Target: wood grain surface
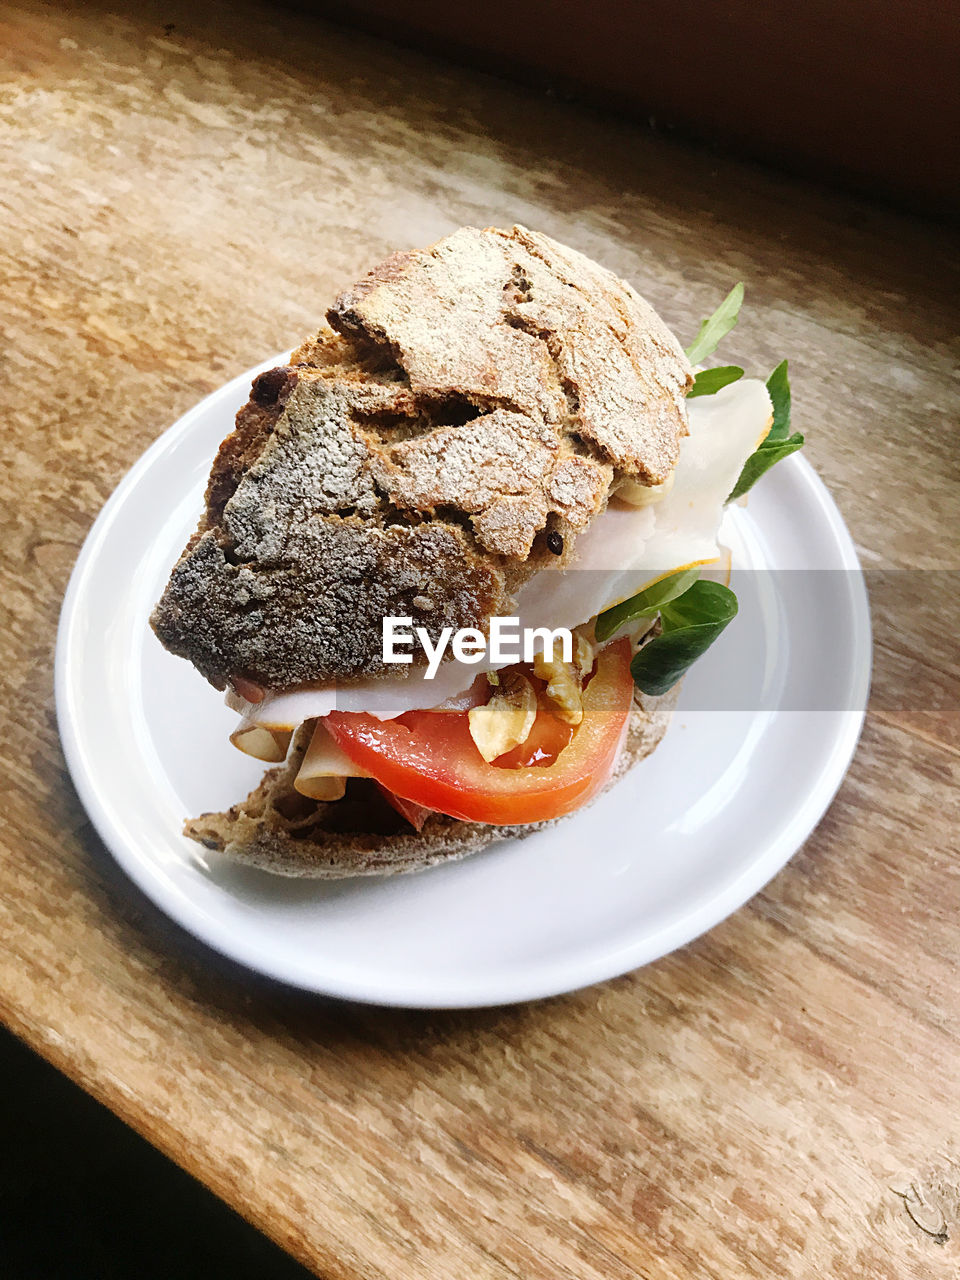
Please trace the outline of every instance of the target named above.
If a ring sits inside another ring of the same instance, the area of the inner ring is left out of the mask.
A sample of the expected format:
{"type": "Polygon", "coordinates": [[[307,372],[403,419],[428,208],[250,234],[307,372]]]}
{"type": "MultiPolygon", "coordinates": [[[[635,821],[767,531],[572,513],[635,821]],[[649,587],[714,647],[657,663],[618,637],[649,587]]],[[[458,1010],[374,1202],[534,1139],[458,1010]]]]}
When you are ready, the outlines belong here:
{"type": "Polygon", "coordinates": [[[960,1115],[958,597],[960,558],[956,250],[944,232],[736,164],[677,149],[610,120],[242,1],[223,5],[0,5],[0,303],[4,481],[2,519],[3,826],[0,836],[0,1014],[17,1033],[318,1272],[331,1280],[722,1279],[946,1280],[960,1272],[960,1115]],[[121,875],[94,835],[71,787],[58,743],[51,685],[56,620],[71,565],[101,503],[149,442],[206,391],[311,330],[334,291],[392,248],[427,243],[460,224],[538,226],[625,274],[685,334],[738,277],[749,291],[735,353],[760,370],[790,354],[800,425],[877,581],[874,705],[851,774],[815,835],[765,892],[706,937],[640,972],[561,999],[506,1009],[440,1015],[346,1006],[297,994],[230,966],[170,925],[121,875]]]}

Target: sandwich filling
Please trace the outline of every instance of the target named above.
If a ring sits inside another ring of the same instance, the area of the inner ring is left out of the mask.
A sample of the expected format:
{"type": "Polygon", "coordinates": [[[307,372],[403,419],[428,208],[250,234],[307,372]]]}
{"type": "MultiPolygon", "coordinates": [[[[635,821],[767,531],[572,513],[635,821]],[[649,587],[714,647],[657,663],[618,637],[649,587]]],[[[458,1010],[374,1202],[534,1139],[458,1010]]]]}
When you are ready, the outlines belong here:
{"type": "Polygon", "coordinates": [[[242,720],[232,739],[240,749],[272,763],[283,759],[296,726],[311,720],[316,725],[294,785],[305,796],[332,802],[344,794],[348,777],[372,777],[415,827],[434,809],[465,820],[500,824],[536,822],[572,811],[591,799],[614,769],[632,703],[634,683],[629,664],[659,624],[652,616],[629,620],[598,642],[597,617],[655,584],[699,567],[705,576],[730,577],[718,539],[725,503],[748,459],[766,438],[772,419],[771,397],[762,381],[744,379],[714,394],[689,402],[689,434],[681,443],[678,463],[667,482],[655,487],[637,486],[615,495],[577,543],[574,559],[563,569],[543,569],[519,587],[515,608],[521,627],[570,627],[577,645],[571,662],[539,656],[531,663],[498,668],[489,661],[468,665],[450,657],[429,681],[421,668],[401,677],[383,677],[274,691],[241,684],[227,698],[242,720]]]}

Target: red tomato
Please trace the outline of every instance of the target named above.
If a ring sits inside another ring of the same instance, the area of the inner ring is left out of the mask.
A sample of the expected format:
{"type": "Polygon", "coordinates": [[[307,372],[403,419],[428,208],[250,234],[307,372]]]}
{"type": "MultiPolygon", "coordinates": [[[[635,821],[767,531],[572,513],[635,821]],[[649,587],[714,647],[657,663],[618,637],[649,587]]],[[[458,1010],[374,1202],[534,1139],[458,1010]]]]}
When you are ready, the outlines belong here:
{"type": "Polygon", "coordinates": [[[554,763],[511,768],[485,762],[470,736],[467,714],[407,713],[400,720],[382,721],[366,714],[333,712],[324,721],[341,750],[396,796],[461,819],[499,825],[532,823],[567,814],[582,806],[600,790],[611,772],[625,729],[633,698],[629,642],[623,639],[599,652],[595,673],[584,690],[584,718],[554,763]]]}
{"type": "Polygon", "coordinates": [[[374,783],[387,802],[419,832],[432,811],[425,807],[395,794],[378,782],[374,783]]]}

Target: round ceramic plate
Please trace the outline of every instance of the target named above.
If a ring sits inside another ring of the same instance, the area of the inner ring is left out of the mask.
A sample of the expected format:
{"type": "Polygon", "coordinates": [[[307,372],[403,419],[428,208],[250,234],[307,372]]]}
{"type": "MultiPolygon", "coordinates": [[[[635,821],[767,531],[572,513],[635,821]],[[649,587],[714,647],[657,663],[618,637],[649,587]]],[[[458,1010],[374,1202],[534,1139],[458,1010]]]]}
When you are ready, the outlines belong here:
{"type": "Polygon", "coordinates": [[[100,514],[79,557],[62,610],[57,655],[57,709],[65,753],[80,796],[105,843],[128,874],[157,905],[204,942],[253,969],[311,991],[366,1001],[421,1007],[480,1006],[549,996],[615,976],[654,959],[702,934],[762,888],[810,834],[841,782],[858,740],[869,678],[871,644],[866,593],[852,542],[831,498],[809,465],[797,455],[780,464],[753,490],[748,507],[729,507],[721,536],[733,550],[740,614],[686,679],[678,711],[661,747],[591,807],[523,841],[502,842],[471,858],[410,876],[325,883],[287,880],[232,865],[182,836],[183,818],[231,805],[256,783],[264,767],[236,751],[227,740],[236,718],[189,664],[164,652],[148,627],[148,615],[197,520],[209,465],[258,369],[243,375],[204,400],[161,437],[127,475],[100,514]]]}

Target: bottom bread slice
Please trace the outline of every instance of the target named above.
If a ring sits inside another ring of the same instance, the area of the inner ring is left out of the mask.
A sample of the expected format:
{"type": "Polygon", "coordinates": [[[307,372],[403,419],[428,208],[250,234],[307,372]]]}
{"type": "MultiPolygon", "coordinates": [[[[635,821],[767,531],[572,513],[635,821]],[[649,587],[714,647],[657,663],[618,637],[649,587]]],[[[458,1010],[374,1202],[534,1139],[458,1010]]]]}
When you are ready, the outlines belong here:
{"type": "MultiPolygon", "coordinates": [[[[499,840],[524,837],[558,819],[534,824],[503,826],[464,821],[434,812],[418,833],[387,802],[369,779],[349,779],[345,797],[335,802],[316,801],[298,794],[293,785],[313,727],[308,724],[298,729],[285,762],[267,772],[256,789],[245,800],[222,813],[206,813],[185,823],[185,835],[232,859],[282,876],[330,879],[414,872],[444,861],[462,858],[499,840]]],[[[677,687],[658,699],[637,692],[634,699],[625,744],[608,786],[613,785],[630,767],[654,750],[665,733],[679,692],[677,687]]]]}

